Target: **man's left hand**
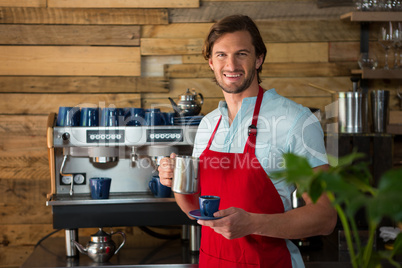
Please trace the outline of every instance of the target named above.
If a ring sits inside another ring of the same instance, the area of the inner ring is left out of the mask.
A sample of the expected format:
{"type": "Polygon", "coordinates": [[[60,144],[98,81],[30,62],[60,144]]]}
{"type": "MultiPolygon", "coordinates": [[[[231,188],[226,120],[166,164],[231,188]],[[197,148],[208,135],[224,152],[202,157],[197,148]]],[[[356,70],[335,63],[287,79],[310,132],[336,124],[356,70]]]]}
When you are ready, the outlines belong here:
{"type": "Polygon", "coordinates": [[[242,237],[248,235],[252,233],[251,214],[240,208],[231,207],[227,209],[221,210],[214,213],[214,217],[224,217],[216,220],[198,220],[197,223],[201,225],[211,227],[215,232],[220,234],[228,239],[234,239],[242,237]]]}

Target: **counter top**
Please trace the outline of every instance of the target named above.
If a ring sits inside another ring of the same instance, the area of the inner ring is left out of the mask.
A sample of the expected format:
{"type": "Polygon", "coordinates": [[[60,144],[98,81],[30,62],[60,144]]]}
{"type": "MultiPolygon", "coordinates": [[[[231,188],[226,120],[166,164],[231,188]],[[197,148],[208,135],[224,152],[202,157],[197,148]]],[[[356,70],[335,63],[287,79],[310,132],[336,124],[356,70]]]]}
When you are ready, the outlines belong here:
{"type": "MultiPolygon", "coordinates": [[[[95,266],[100,268],[104,267],[111,268],[117,267],[121,268],[130,267],[142,268],[140,267],[177,268],[191,268],[198,267],[198,252],[191,253],[189,249],[188,241],[182,241],[181,239],[169,240],[160,240],[159,244],[153,247],[137,247],[130,245],[128,240],[118,253],[114,256],[106,263],[95,263],[87,256],[80,253],[78,258],[70,258],[66,257],[65,244],[65,239],[62,237],[51,237],[44,241],[34,249],[34,251],[20,268],[31,268],[35,267],[48,268],[73,267],[93,267],[95,266]]],[[[79,242],[85,246],[90,237],[80,237],[79,242]]]]}
{"type": "MultiPolygon", "coordinates": [[[[180,239],[172,240],[161,240],[160,244],[154,247],[133,247],[126,243],[117,255],[112,257],[108,263],[99,264],[95,263],[86,255],[80,254],[79,258],[67,258],[65,252],[64,238],[48,238],[35,248],[32,254],[20,268],[29,268],[38,267],[45,268],[76,267],[84,267],[126,268],[148,268],[152,267],[161,268],[194,268],[198,267],[198,252],[190,252],[188,242],[180,239]]],[[[347,261],[339,261],[339,256],[336,243],[331,243],[331,237],[327,237],[322,240],[324,247],[320,246],[302,249],[302,254],[307,268],[336,268],[340,267],[345,268],[352,267],[347,261]]],[[[80,243],[85,245],[89,238],[80,238],[80,243]]]]}
{"type": "MultiPolygon", "coordinates": [[[[124,245],[117,255],[112,257],[109,262],[100,264],[95,263],[86,255],[80,253],[79,258],[67,258],[65,251],[65,240],[61,237],[51,237],[41,243],[21,267],[22,268],[32,268],[36,267],[47,268],[73,267],[80,267],[84,268],[88,267],[121,268],[188,268],[194,268],[198,267],[198,252],[190,252],[188,241],[179,239],[171,240],[160,240],[159,244],[153,247],[139,247],[132,246],[129,242],[124,245]]],[[[316,237],[310,240],[310,246],[300,248],[306,268],[351,268],[352,266],[348,259],[348,251],[338,251],[337,231],[331,235],[323,237],[316,237]]],[[[80,237],[80,243],[84,245],[89,241],[89,237],[80,237]]],[[[387,264],[383,264],[383,268],[394,267],[387,264]]],[[[399,256],[397,261],[401,262],[399,256]]]]}

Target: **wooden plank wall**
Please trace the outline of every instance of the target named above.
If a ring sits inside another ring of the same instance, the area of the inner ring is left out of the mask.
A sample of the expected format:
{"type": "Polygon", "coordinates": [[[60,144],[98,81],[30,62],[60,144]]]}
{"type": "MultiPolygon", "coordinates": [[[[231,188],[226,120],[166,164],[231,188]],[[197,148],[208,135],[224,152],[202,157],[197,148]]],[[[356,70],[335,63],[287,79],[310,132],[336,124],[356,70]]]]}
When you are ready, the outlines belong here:
{"type": "MultiPolygon", "coordinates": [[[[187,88],[194,88],[205,96],[205,103],[202,109],[204,114],[214,109],[222,98],[221,90],[212,81],[212,74],[200,53],[203,39],[213,22],[227,15],[240,13],[249,15],[256,20],[269,50],[263,69],[263,88],[277,88],[279,93],[307,106],[324,109],[332,100],[331,94],[308,84],[336,91],[343,91],[351,88],[350,69],[355,68],[359,47],[359,24],[339,20],[339,16],[352,10],[350,6],[318,8],[315,0],[256,1],[206,0],[97,0],[0,0],[0,221],[0,267],[19,267],[32,251],[36,242],[52,230],[51,208],[45,206],[46,195],[50,190],[50,179],[46,146],[46,129],[47,115],[51,112],[57,112],[59,106],[99,104],[121,107],[146,107],[157,106],[166,111],[171,109],[167,96],[175,98],[187,88]]],[[[126,232],[134,237],[136,241],[153,243],[151,238],[135,228],[125,227],[126,232]]],[[[395,90],[395,81],[373,81],[369,87],[395,90]]],[[[380,52],[372,35],[373,45],[380,52]]],[[[396,100],[392,99],[391,104],[396,106],[396,100]]]]}

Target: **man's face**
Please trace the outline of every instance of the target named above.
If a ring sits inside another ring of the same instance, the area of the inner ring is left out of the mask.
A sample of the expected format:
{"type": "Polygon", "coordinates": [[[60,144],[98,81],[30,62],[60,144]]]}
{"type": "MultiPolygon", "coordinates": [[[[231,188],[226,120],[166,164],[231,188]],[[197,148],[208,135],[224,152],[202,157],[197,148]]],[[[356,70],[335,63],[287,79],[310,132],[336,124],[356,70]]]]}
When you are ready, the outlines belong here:
{"type": "Polygon", "coordinates": [[[240,93],[247,89],[253,81],[257,79],[256,74],[257,70],[262,63],[262,56],[256,58],[255,51],[250,34],[246,31],[238,31],[233,33],[226,33],[217,40],[215,42],[213,46],[211,56],[209,60],[209,65],[214,72],[217,83],[226,93],[240,93]]]}

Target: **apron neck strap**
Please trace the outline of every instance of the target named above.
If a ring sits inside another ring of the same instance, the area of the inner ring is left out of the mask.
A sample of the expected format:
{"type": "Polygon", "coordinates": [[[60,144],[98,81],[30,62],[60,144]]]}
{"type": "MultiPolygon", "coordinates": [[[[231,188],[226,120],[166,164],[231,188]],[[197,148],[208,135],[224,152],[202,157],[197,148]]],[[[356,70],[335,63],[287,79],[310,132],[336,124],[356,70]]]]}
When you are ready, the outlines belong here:
{"type": "Polygon", "coordinates": [[[206,148],[209,149],[211,145],[214,138],[215,134],[216,133],[221,121],[222,117],[222,114],[219,118],[219,119],[211,136],[209,140],[206,148]]]}
{"type": "Polygon", "coordinates": [[[260,107],[262,102],[263,96],[263,90],[261,86],[259,86],[259,90],[255,106],[253,115],[252,124],[252,125],[256,126],[257,125],[258,117],[260,111],[260,107]]]}
{"type": "Polygon", "coordinates": [[[254,152],[255,150],[256,139],[257,131],[257,126],[258,118],[262,101],[263,97],[263,90],[261,86],[259,86],[259,90],[255,106],[252,120],[251,124],[248,128],[248,138],[244,149],[244,153],[248,152],[249,153],[254,152]]]}

